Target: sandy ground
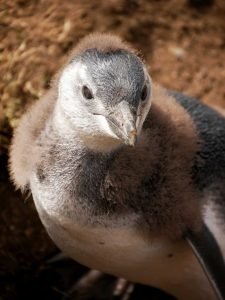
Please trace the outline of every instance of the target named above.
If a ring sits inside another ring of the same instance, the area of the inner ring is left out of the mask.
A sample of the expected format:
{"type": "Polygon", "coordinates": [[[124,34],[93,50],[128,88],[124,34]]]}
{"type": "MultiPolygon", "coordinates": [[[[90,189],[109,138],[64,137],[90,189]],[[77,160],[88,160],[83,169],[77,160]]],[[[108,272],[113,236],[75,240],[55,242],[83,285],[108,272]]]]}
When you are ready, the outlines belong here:
{"type": "MultiPolygon", "coordinates": [[[[58,267],[47,267],[42,263],[45,259],[57,250],[45,233],[30,200],[21,200],[20,193],[14,193],[12,187],[8,182],[6,169],[7,151],[13,128],[17,126],[19,118],[28,105],[41,96],[47,88],[53,75],[66,58],[67,54],[80,38],[93,31],[117,33],[140,50],[149,66],[150,73],[154,81],[159,83],[169,88],[181,91],[196,97],[209,104],[225,107],[225,5],[224,0],[210,1],[193,0],[188,2],[184,0],[161,0],[143,1],[139,0],[81,1],[37,0],[27,1],[23,0],[5,1],[0,0],[0,96],[0,177],[1,181],[0,194],[0,299],[40,299],[44,294],[48,295],[48,299],[61,299],[63,292],[71,283],[62,283],[62,272],[55,271],[58,267]]],[[[78,278],[86,270],[75,264],[74,278],[78,278]]],[[[95,296],[86,295],[83,299],[100,299],[99,294],[104,295],[103,289],[95,296]]],[[[149,291],[150,299],[164,299],[156,293],[149,291]]],[[[137,295],[135,299],[144,299],[139,290],[137,295]]],[[[107,295],[101,298],[107,299],[107,295]]],[[[69,262],[70,267],[74,264],[69,262]]]]}

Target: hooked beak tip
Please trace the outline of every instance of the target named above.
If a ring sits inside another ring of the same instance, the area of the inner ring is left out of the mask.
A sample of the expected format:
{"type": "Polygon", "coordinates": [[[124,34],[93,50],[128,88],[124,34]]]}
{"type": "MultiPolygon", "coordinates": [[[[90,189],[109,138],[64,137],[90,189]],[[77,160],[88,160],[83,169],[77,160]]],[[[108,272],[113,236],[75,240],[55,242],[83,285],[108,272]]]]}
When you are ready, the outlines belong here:
{"type": "Polygon", "coordinates": [[[128,134],[127,144],[130,146],[134,147],[136,145],[137,141],[137,131],[138,130],[135,129],[131,130],[128,134]]]}

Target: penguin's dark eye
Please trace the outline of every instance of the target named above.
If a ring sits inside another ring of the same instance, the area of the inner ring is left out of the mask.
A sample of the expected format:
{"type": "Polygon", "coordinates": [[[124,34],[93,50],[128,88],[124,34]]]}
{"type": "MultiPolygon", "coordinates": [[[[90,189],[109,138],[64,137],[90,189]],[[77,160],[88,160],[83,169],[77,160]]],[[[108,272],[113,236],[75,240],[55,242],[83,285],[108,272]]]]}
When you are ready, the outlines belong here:
{"type": "Polygon", "coordinates": [[[148,90],[147,85],[144,85],[144,86],[141,93],[141,101],[145,101],[146,99],[148,94],[148,90]]]}
{"type": "Polygon", "coordinates": [[[94,98],[94,97],[91,91],[88,87],[84,85],[82,88],[82,93],[85,99],[86,99],[90,100],[94,98]]]}

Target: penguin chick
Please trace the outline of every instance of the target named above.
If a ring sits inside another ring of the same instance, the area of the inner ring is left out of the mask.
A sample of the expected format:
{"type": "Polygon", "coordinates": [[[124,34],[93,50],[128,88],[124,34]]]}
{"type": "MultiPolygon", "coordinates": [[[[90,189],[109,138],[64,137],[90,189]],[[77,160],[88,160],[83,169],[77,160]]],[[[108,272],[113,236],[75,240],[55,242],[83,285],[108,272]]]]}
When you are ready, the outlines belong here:
{"type": "MultiPolygon", "coordinates": [[[[10,153],[10,165],[11,177],[18,188],[31,190],[37,210],[44,225],[50,236],[63,251],[82,264],[132,281],[154,286],[163,289],[179,299],[215,299],[214,292],[186,240],[196,249],[195,237],[203,231],[206,223],[215,238],[213,243],[223,263],[222,255],[225,251],[222,228],[224,209],[224,202],[225,124],[224,118],[206,106],[190,98],[174,92],[169,92],[152,83],[144,63],[132,48],[113,35],[95,34],[84,38],[76,47],[65,65],[59,73],[52,87],[23,117],[14,135],[10,153]]],[[[204,237],[203,244],[208,241],[204,237]]]]}

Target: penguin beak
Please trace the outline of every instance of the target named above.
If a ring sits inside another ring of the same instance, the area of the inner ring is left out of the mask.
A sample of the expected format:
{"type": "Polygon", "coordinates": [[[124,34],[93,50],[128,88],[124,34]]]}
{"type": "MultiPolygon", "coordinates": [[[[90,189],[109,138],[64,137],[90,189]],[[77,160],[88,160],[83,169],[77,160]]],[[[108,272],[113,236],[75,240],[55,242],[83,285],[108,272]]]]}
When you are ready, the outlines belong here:
{"type": "Polygon", "coordinates": [[[131,123],[127,122],[129,123],[126,124],[125,131],[127,135],[127,138],[124,140],[126,144],[134,147],[136,145],[137,141],[137,131],[136,126],[131,123]]]}
{"type": "Polygon", "coordinates": [[[135,112],[133,108],[130,107],[129,103],[122,101],[122,102],[118,104],[116,110],[110,113],[106,117],[107,120],[109,125],[115,134],[126,144],[130,146],[135,146],[137,142],[137,130],[136,125],[137,117],[135,112]]]}

